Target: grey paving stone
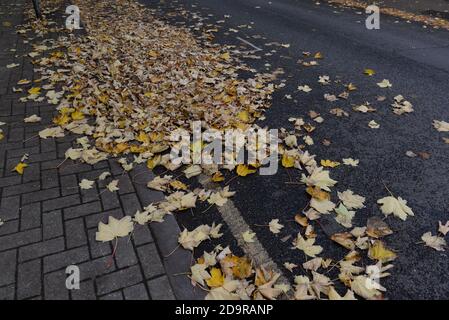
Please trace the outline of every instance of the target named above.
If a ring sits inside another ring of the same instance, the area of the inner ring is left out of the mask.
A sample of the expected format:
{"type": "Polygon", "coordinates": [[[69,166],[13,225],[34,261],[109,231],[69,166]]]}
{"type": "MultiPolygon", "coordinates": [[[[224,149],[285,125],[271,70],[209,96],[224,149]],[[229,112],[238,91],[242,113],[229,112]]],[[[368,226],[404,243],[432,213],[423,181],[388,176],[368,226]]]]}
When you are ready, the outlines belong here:
{"type": "Polygon", "coordinates": [[[64,240],[63,236],[58,238],[52,239],[25,246],[19,249],[19,262],[25,261],[52,254],[58,252],[63,251],[65,248],[64,240]]]}
{"type": "Polygon", "coordinates": [[[86,234],[84,222],[82,218],[77,218],[79,219],[73,219],[65,222],[66,245],[68,249],[75,247],[76,247],[87,244],[87,236],[86,234]]]}
{"type": "Polygon", "coordinates": [[[70,292],[71,296],[73,300],[95,300],[96,298],[95,290],[93,281],[88,281],[80,282],[80,288],[78,289],[72,289],[70,292]]]}
{"type": "Polygon", "coordinates": [[[6,250],[8,249],[20,247],[32,243],[37,242],[41,240],[41,229],[32,229],[30,230],[23,231],[8,235],[2,236],[0,238],[0,251],[6,250]]]}
{"type": "Polygon", "coordinates": [[[4,222],[0,229],[0,236],[10,234],[17,232],[18,232],[19,228],[19,220],[17,219],[13,220],[11,220],[4,222]]]}
{"type": "Polygon", "coordinates": [[[45,240],[59,236],[63,235],[64,230],[63,232],[62,214],[61,210],[57,210],[55,211],[47,212],[43,213],[42,217],[43,233],[43,239],[45,240]]]}
{"type": "Polygon", "coordinates": [[[134,246],[132,242],[129,237],[122,237],[124,238],[119,238],[117,241],[117,247],[115,255],[115,260],[117,264],[118,268],[128,267],[137,263],[137,257],[134,250],[134,246]]]}
{"type": "Polygon", "coordinates": [[[91,257],[95,259],[96,258],[106,256],[112,254],[111,244],[108,242],[100,242],[95,240],[95,236],[97,229],[91,229],[89,230],[88,231],[88,235],[90,251],[91,257]]]}
{"type": "Polygon", "coordinates": [[[15,291],[15,286],[13,285],[8,285],[10,286],[0,287],[0,300],[12,300],[14,299],[15,291]]]}
{"type": "Polygon", "coordinates": [[[47,300],[69,300],[69,291],[66,287],[66,280],[68,275],[65,272],[65,270],[62,270],[44,275],[44,298],[47,300]]]}
{"type": "Polygon", "coordinates": [[[151,299],[156,300],[174,300],[176,299],[172,290],[170,286],[170,284],[167,277],[165,276],[161,276],[161,277],[153,279],[147,282],[151,298],[151,299]]]}
{"type": "Polygon", "coordinates": [[[36,182],[32,182],[6,187],[4,187],[3,192],[3,196],[6,196],[4,197],[20,194],[32,192],[39,190],[40,190],[40,181],[34,181],[36,182]]]}
{"type": "Polygon", "coordinates": [[[141,210],[141,206],[136,194],[132,193],[132,194],[121,195],[120,197],[125,215],[131,215],[133,216],[136,212],[137,210],[141,210]]]}
{"type": "Polygon", "coordinates": [[[52,169],[48,170],[42,171],[42,178],[41,182],[42,186],[42,189],[47,189],[57,187],[59,186],[59,179],[57,171],[57,169],[52,169]]]}
{"type": "Polygon", "coordinates": [[[18,268],[17,293],[17,299],[24,299],[39,295],[41,292],[42,283],[41,280],[42,268],[40,259],[38,259],[23,263],[19,263],[18,268]]]}
{"type": "Polygon", "coordinates": [[[45,200],[50,199],[59,198],[60,194],[60,192],[59,188],[50,188],[52,189],[48,189],[34,192],[25,194],[22,195],[22,204],[26,204],[34,202],[41,202],[45,200]]]}
{"type": "Polygon", "coordinates": [[[100,296],[100,300],[124,300],[123,295],[121,291],[119,291],[105,295],[101,297],[100,296]]]}
{"type": "Polygon", "coordinates": [[[135,245],[140,245],[153,242],[154,241],[149,228],[147,225],[141,226],[143,225],[136,224],[133,231],[132,236],[135,245]]]}
{"type": "Polygon", "coordinates": [[[43,261],[44,269],[44,273],[50,272],[61,268],[65,268],[70,265],[76,265],[89,260],[89,254],[87,246],[77,248],[68,250],[55,254],[44,257],[43,261]]]}
{"type": "Polygon", "coordinates": [[[78,195],[69,195],[71,196],[60,197],[55,199],[43,201],[43,210],[44,212],[48,211],[52,211],[54,210],[76,205],[80,203],[80,200],[78,195]]]}
{"type": "Polygon", "coordinates": [[[156,248],[155,244],[148,244],[143,246],[142,246],[137,249],[139,258],[144,272],[145,278],[148,279],[165,273],[165,271],[156,248]]]}
{"type": "Polygon", "coordinates": [[[71,219],[89,215],[95,213],[100,212],[102,211],[101,207],[101,203],[98,201],[94,202],[92,202],[75,206],[65,209],[64,210],[64,219],[71,219]]]}
{"type": "Polygon", "coordinates": [[[123,292],[125,300],[148,300],[149,298],[147,291],[144,284],[142,283],[123,289],[123,292]]]}
{"type": "Polygon", "coordinates": [[[96,214],[90,215],[86,217],[85,216],[86,224],[88,228],[97,227],[99,222],[107,223],[108,221],[109,216],[113,216],[114,218],[119,219],[123,217],[123,211],[121,208],[117,208],[112,210],[100,212],[96,214]]]}
{"type": "Polygon", "coordinates": [[[9,197],[5,197],[1,198],[0,211],[0,217],[4,220],[16,219],[19,218],[20,198],[20,196],[13,196],[9,197]]]}
{"type": "Polygon", "coordinates": [[[0,287],[5,285],[10,284],[15,282],[16,264],[16,262],[17,250],[8,250],[10,251],[0,252],[0,287]]]}
{"type": "Polygon", "coordinates": [[[20,222],[21,220],[21,230],[25,230],[34,228],[42,226],[41,225],[41,210],[40,203],[30,203],[32,204],[23,205],[21,209],[20,222]]]}
{"type": "Polygon", "coordinates": [[[99,295],[103,295],[138,283],[143,280],[140,270],[138,266],[132,266],[101,277],[96,279],[97,289],[99,295]]]}
{"type": "Polygon", "coordinates": [[[74,194],[78,194],[79,187],[78,185],[78,181],[76,175],[65,175],[67,176],[62,176],[60,177],[61,183],[61,194],[64,196],[74,194]]]}

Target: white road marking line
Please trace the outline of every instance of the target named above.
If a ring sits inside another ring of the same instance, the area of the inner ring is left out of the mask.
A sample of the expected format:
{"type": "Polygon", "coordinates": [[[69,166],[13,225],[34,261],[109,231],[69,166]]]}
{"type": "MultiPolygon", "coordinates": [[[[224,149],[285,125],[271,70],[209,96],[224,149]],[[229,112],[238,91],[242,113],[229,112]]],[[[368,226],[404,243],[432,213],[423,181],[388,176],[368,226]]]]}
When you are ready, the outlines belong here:
{"type": "Polygon", "coordinates": [[[242,38],[237,36],[236,38],[241,41],[255,49],[255,51],[261,51],[264,50],[260,48],[248,41],[242,38]]]}
{"type": "MultiPolygon", "coordinates": [[[[255,266],[264,266],[282,275],[279,278],[278,283],[283,283],[288,284],[290,283],[281,270],[278,268],[276,263],[270,258],[268,253],[259,241],[256,234],[254,237],[254,243],[248,243],[243,240],[242,233],[248,230],[252,230],[248,224],[246,223],[241,214],[230,199],[221,207],[216,206],[223,219],[228,226],[232,234],[237,240],[239,245],[248,257],[254,261],[255,266]]],[[[198,181],[205,187],[209,189],[216,189],[213,183],[210,182],[210,178],[205,175],[200,175],[198,181]]]]}

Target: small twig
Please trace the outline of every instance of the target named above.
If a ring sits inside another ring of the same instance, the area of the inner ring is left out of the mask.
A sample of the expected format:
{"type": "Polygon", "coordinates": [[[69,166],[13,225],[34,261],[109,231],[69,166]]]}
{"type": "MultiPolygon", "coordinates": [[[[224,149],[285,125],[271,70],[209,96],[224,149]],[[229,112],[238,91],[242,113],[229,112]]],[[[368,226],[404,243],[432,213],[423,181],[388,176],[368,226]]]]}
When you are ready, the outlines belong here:
{"type": "Polygon", "coordinates": [[[23,140],[23,143],[28,142],[30,140],[39,136],[37,133],[36,135],[32,136],[29,138],[25,140],[23,140]]]}
{"type": "Polygon", "coordinates": [[[168,254],[169,255],[164,256],[164,258],[167,258],[173,254],[180,246],[180,244],[178,244],[173,251],[168,254]]]}
{"type": "Polygon", "coordinates": [[[204,211],[200,212],[203,213],[204,213],[208,211],[214,204],[209,205],[204,211]]]}
{"type": "Polygon", "coordinates": [[[237,178],[238,178],[238,175],[235,176],[228,180],[225,184],[225,187],[227,185],[232,181],[237,178]]]}

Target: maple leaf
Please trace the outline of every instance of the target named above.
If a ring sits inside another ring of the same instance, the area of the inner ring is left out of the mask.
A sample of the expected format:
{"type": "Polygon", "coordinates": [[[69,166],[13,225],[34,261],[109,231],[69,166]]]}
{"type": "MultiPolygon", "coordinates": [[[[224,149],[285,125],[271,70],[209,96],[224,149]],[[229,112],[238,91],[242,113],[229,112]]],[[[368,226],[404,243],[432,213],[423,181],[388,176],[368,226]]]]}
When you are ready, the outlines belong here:
{"type": "Polygon", "coordinates": [[[39,136],[44,139],[51,137],[55,138],[64,137],[64,131],[61,127],[57,126],[59,127],[47,128],[39,132],[39,136]]]}
{"type": "Polygon", "coordinates": [[[256,172],[256,170],[252,169],[250,169],[247,165],[241,164],[240,163],[237,167],[236,172],[238,175],[244,177],[248,175],[256,172]]]}
{"type": "Polygon", "coordinates": [[[352,190],[349,189],[343,192],[337,192],[338,197],[348,209],[359,209],[364,208],[365,197],[355,194],[354,194],[352,190]]]}
{"type": "Polygon", "coordinates": [[[94,188],[93,187],[94,181],[93,181],[86,179],[82,179],[80,183],[79,182],[79,186],[82,190],[86,190],[94,188]]]}
{"type": "Polygon", "coordinates": [[[300,91],[302,91],[307,93],[311,91],[312,91],[312,87],[311,89],[308,85],[301,85],[296,88],[300,91]]]}
{"type": "Polygon", "coordinates": [[[389,80],[385,79],[384,79],[380,82],[376,84],[381,88],[391,88],[392,86],[392,85],[389,80]]]}
{"type": "Polygon", "coordinates": [[[283,167],[288,168],[294,167],[295,162],[295,158],[294,157],[289,155],[286,153],[284,153],[282,157],[281,163],[283,167]]]}
{"type": "Polygon", "coordinates": [[[375,73],[376,72],[372,69],[367,68],[367,69],[364,70],[364,74],[370,76],[374,75],[375,73]]]}
{"type": "Polygon", "coordinates": [[[191,273],[191,280],[195,283],[197,283],[203,286],[205,285],[204,280],[210,279],[211,275],[206,270],[208,266],[205,264],[198,264],[198,263],[190,267],[191,273]]]}
{"type": "Polygon", "coordinates": [[[449,123],[444,121],[433,120],[433,125],[437,131],[444,132],[449,132],[449,123]]]}
{"type": "Polygon", "coordinates": [[[279,219],[272,219],[269,224],[269,228],[272,233],[276,234],[280,233],[280,230],[284,227],[283,225],[279,223],[279,219]]]}
{"type": "Polygon", "coordinates": [[[13,169],[12,171],[16,171],[17,172],[21,175],[23,175],[24,171],[25,168],[29,165],[23,162],[19,162],[13,169]]]}
{"type": "Polygon", "coordinates": [[[35,114],[32,115],[28,117],[24,118],[24,122],[27,123],[34,123],[39,122],[41,121],[41,117],[40,117],[35,114]]]}
{"type": "Polygon", "coordinates": [[[338,162],[326,159],[327,160],[322,159],[320,163],[323,167],[329,167],[334,168],[340,165],[340,163],[338,162]]]}
{"type": "Polygon", "coordinates": [[[117,179],[118,180],[114,180],[109,183],[106,187],[110,192],[114,192],[119,190],[118,185],[119,180],[117,179]]]}
{"type": "Polygon", "coordinates": [[[443,225],[441,221],[439,221],[439,226],[438,231],[444,235],[446,235],[449,231],[449,220],[443,225]]]}
{"type": "Polygon", "coordinates": [[[98,230],[96,233],[96,240],[98,241],[107,242],[119,237],[124,237],[131,233],[133,229],[133,224],[131,220],[131,216],[125,216],[119,220],[113,217],[114,216],[109,216],[107,225],[99,221],[98,230]]]}
{"type": "Polygon", "coordinates": [[[368,257],[374,260],[378,260],[382,262],[383,263],[388,262],[394,260],[397,256],[394,252],[385,247],[384,243],[380,240],[376,240],[372,245],[370,245],[368,252],[368,257]]]}
{"type": "Polygon", "coordinates": [[[215,267],[210,269],[210,278],[206,280],[207,285],[212,288],[221,287],[224,283],[224,276],[221,271],[221,269],[215,267]]]}
{"type": "Polygon", "coordinates": [[[435,236],[433,236],[431,232],[425,232],[421,238],[423,242],[424,240],[425,245],[434,249],[437,251],[445,251],[445,249],[444,248],[448,245],[443,237],[435,236]]]}
{"type": "Polygon", "coordinates": [[[309,186],[316,186],[324,190],[329,191],[330,191],[330,187],[336,184],[337,182],[329,177],[329,171],[325,170],[323,170],[323,167],[317,167],[319,168],[315,168],[313,172],[307,177],[303,174],[302,175],[301,181],[309,186]]]}
{"type": "Polygon", "coordinates": [[[255,242],[254,238],[256,234],[255,233],[250,231],[251,230],[248,230],[244,232],[243,231],[242,236],[243,240],[248,243],[252,243],[255,242]]]}
{"type": "Polygon", "coordinates": [[[322,214],[327,214],[331,212],[335,208],[335,204],[331,201],[326,199],[322,200],[319,200],[315,198],[312,198],[310,202],[310,207],[314,208],[317,211],[322,214]]]}
{"type": "Polygon", "coordinates": [[[396,198],[392,196],[388,196],[378,200],[377,199],[377,203],[382,205],[380,209],[386,216],[392,214],[405,221],[408,215],[411,216],[415,216],[411,208],[407,206],[407,201],[400,197],[396,198]]]}
{"type": "Polygon", "coordinates": [[[310,238],[306,240],[304,239],[300,233],[298,233],[297,237],[293,243],[294,247],[302,251],[308,256],[313,258],[317,255],[321,253],[323,249],[322,247],[318,245],[314,245],[315,241],[315,238],[310,238]]]}
{"type": "Polygon", "coordinates": [[[382,293],[377,289],[378,287],[374,281],[374,280],[362,275],[359,275],[352,280],[350,286],[352,291],[356,293],[358,295],[366,299],[373,300],[382,298],[382,293]]]}
{"type": "Polygon", "coordinates": [[[342,225],[347,228],[351,228],[352,226],[352,220],[355,215],[355,211],[350,211],[343,205],[345,204],[340,204],[338,208],[334,209],[337,214],[335,220],[342,225]]]}
{"type": "Polygon", "coordinates": [[[347,158],[343,158],[345,159],[342,159],[344,165],[355,167],[357,167],[359,163],[359,160],[357,159],[347,158]]]}
{"type": "Polygon", "coordinates": [[[371,120],[368,124],[369,127],[373,129],[377,129],[380,128],[380,123],[379,125],[376,121],[372,120],[371,120]]]}

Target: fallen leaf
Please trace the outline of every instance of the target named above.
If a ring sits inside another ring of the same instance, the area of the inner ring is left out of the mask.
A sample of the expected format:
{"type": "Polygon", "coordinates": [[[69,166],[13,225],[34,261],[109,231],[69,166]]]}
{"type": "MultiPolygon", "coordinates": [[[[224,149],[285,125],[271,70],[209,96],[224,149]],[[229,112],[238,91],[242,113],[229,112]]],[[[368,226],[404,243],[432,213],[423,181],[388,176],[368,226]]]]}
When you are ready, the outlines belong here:
{"type": "Polygon", "coordinates": [[[297,237],[294,241],[293,244],[294,248],[296,248],[302,251],[308,256],[313,258],[317,255],[321,253],[323,249],[322,247],[318,245],[314,245],[315,241],[315,238],[310,238],[306,240],[304,239],[300,233],[298,233],[297,237]]]}
{"type": "Polygon", "coordinates": [[[408,215],[411,216],[415,216],[411,208],[407,206],[407,201],[400,197],[396,198],[392,196],[388,196],[378,200],[377,201],[378,204],[381,204],[381,210],[386,216],[392,214],[405,221],[408,215]]]}
{"type": "Polygon", "coordinates": [[[385,247],[384,243],[380,240],[376,240],[373,244],[369,246],[368,255],[369,258],[380,261],[383,263],[388,262],[393,260],[397,257],[396,253],[385,247]]]}
{"type": "Polygon", "coordinates": [[[99,221],[98,230],[96,233],[96,240],[98,241],[107,242],[119,237],[124,237],[131,233],[133,229],[133,224],[131,220],[131,216],[126,216],[118,220],[112,216],[109,216],[108,220],[108,224],[105,224],[99,221]]]}
{"type": "Polygon", "coordinates": [[[28,164],[27,164],[23,162],[19,162],[13,169],[12,171],[16,171],[17,172],[21,175],[23,175],[24,171],[24,168],[28,167],[28,164]]]}
{"type": "Polygon", "coordinates": [[[431,232],[427,232],[422,235],[421,239],[424,241],[425,245],[434,249],[437,251],[445,251],[445,247],[448,245],[443,237],[435,236],[433,236],[431,232]]]}

